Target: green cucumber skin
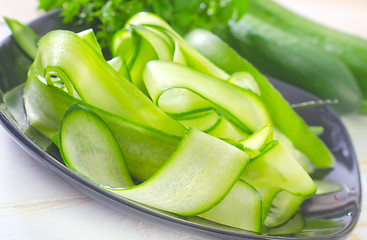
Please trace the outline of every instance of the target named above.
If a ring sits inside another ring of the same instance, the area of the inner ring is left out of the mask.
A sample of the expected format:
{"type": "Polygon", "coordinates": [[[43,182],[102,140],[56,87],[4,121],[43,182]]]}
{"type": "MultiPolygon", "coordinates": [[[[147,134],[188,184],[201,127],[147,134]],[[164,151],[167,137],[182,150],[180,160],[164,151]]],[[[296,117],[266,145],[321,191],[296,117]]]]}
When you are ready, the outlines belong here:
{"type": "Polygon", "coordinates": [[[92,181],[111,187],[129,187],[134,186],[125,162],[120,148],[112,132],[98,115],[78,105],[73,105],[66,112],[61,120],[60,124],[59,145],[60,153],[65,163],[68,167],[81,174],[92,181]]]}
{"type": "Polygon", "coordinates": [[[347,113],[355,111],[360,107],[361,97],[361,92],[354,76],[345,64],[337,58],[321,49],[306,42],[251,13],[247,13],[240,21],[230,24],[232,40],[231,46],[235,47],[237,51],[257,67],[261,71],[269,75],[297,86],[306,90],[314,94],[323,99],[336,99],[340,102],[333,107],[340,113],[347,113]]]}
{"type": "Polygon", "coordinates": [[[272,1],[266,0],[249,0],[251,14],[255,15],[268,20],[273,24],[282,29],[293,34],[309,44],[319,48],[337,57],[346,64],[351,71],[358,83],[364,99],[367,99],[367,70],[366,66],[367,58],[367,41],[363,39],[335,30],[326,27],[311,21],[288,10],[272,1]]]}
{"type": "Polygon", "coordinates": [[[186,40],[189,44],[219,67],[230,74],[243,71],[247,71],[253,75],[262,93],[260,96],[266,107],[275,126],[290,139],[296,148],[305,154],[316,167],[325,168],[332,166],[335,160],[331,152],[321,140],[310,131],[306,123],[296,113],[282,96],[261,73],[227,44],[217,36],[212,33],[205,30],[198,29],[193,31],[186,36],[186,40]]]}

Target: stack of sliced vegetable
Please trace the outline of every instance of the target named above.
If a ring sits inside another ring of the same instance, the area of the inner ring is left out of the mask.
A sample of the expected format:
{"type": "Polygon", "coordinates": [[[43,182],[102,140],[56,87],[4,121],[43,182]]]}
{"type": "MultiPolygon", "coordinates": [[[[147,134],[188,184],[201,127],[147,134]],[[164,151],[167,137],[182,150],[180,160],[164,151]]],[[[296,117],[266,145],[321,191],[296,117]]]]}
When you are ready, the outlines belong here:
{"type": "MultiPolygon", "coordinates": [[[[169,25],[156,15],[148,13],[140,13],[129,20],[124,28],[115,34],[111,51],[115,58],[107,62],[104,58],[93,31],[87,30],[78,34],[68,31],[59,30],[48,33],[40,39],[34,62],[30,68],[24,94],[25,107],[29,121],[41,133],[53,140],[58,147],[66,165],[77,173],[103,188],[122,197],[159,209],[184,216],[198,216],[218,223],[259,233],[264,227],[273,228],[287,222],[298,210],[304,200],[315,194],[317,187],[309,175],[316,168],[331,168],[335,159],[324,144],[308,127],[283,98],[261,74],[217,37],[208,32],[200,32],[209,36],[220,47],[218,51],[226,52],[226,58],[210,61],[181,38],[169,25]],[[230,64],[235,59],[236,64],[230,64]]],[[[205,55],[210,56],[206,51],[211,46],[197,45],[201,40],[188,37],[189,42],[205,55]]]]}

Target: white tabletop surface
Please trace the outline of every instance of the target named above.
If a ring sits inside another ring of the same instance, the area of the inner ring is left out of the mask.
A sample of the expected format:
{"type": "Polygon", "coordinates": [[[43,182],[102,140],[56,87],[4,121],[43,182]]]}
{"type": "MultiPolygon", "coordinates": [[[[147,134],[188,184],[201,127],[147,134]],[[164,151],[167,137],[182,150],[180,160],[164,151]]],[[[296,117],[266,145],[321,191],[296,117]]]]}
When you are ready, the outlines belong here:
{"type": "MultiPolygon", "coordinates": [[[[122,214],[111,209],[85,196],[40,165],[35,161],[16,144],[2,127],[0,127],[0,239],[12,240],[16,239],[37,240],[60,239],[104,239],[115,240],[119,239],[140,240],[197,240],[199,236],[188,236],[172,229],[122,214]]],[[[317,21],[338,29],[367,38],[367,0],[279,0],[278,1],[296,11],[317,21]]],[[[367,116],[354,115],[344,116],[343,120],[352,138],[359,161],[362,178],[362,184],[366,187],[367,179],[367,116]]],[[[43,13],[37,10],[37,0],[0,0],[0,15],[15,18],[26,23],[43,13]]],[[[367,239],[367,214],[364,209],[367,204],[363,204],[362,214],[358,225],[349,239],[367,239]]],[[[0,40],[10,33],[0,18],[0,40]]]]}

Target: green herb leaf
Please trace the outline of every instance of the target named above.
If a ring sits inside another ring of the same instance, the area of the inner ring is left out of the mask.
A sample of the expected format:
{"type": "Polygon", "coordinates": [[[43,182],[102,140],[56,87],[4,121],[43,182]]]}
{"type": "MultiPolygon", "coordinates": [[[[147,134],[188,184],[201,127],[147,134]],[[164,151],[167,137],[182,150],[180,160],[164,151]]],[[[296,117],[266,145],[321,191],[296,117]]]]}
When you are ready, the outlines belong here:
{"type": "Polygon", "coordinates": [[[230,21],[236,21],[247,11],[248,7],[247,0],[188,0],[184,1],[180,0],[39,0],[40,3],[39,8],[47,11],[54,9],[63,8],[61,16],[64,17],[64,21],[68,23],[76,20],[80,23],[90,23],[96,21],[101,23],[98,26],[99,31],[97,36],[101,43],[102,47],[108,47],[114,33],[123,27],[128,18],[139,12],[145,11],[154,12],[170,23],[177,32],[183,34],[195,28],[203,28],[214,32],[224,37],[227,35],[227,23],[230,21]]]}

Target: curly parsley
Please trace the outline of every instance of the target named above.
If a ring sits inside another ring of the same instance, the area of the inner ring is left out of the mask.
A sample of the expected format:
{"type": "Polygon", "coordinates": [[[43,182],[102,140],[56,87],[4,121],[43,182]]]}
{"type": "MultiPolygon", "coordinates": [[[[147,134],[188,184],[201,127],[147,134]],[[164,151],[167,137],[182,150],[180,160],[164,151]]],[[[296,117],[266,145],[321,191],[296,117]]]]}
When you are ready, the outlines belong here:
{"type": "Polygon", "coordinates": [[[63,8],[61,15],[66,23],[74,21],[87,24],[99,20],[97,36],[103,47],[108,46],[114,33],[122,28],[127,20],[133,15],[139,12],[146,11],[153,12],[159,15],[167,21],[179,33],[183,34],[194,28],[204,28],[226,37],[228,21],[237,20],[247,11],[247,0],[146,0],[39,0],[40,4],[38,8],[47,10],[63,8]]]}

